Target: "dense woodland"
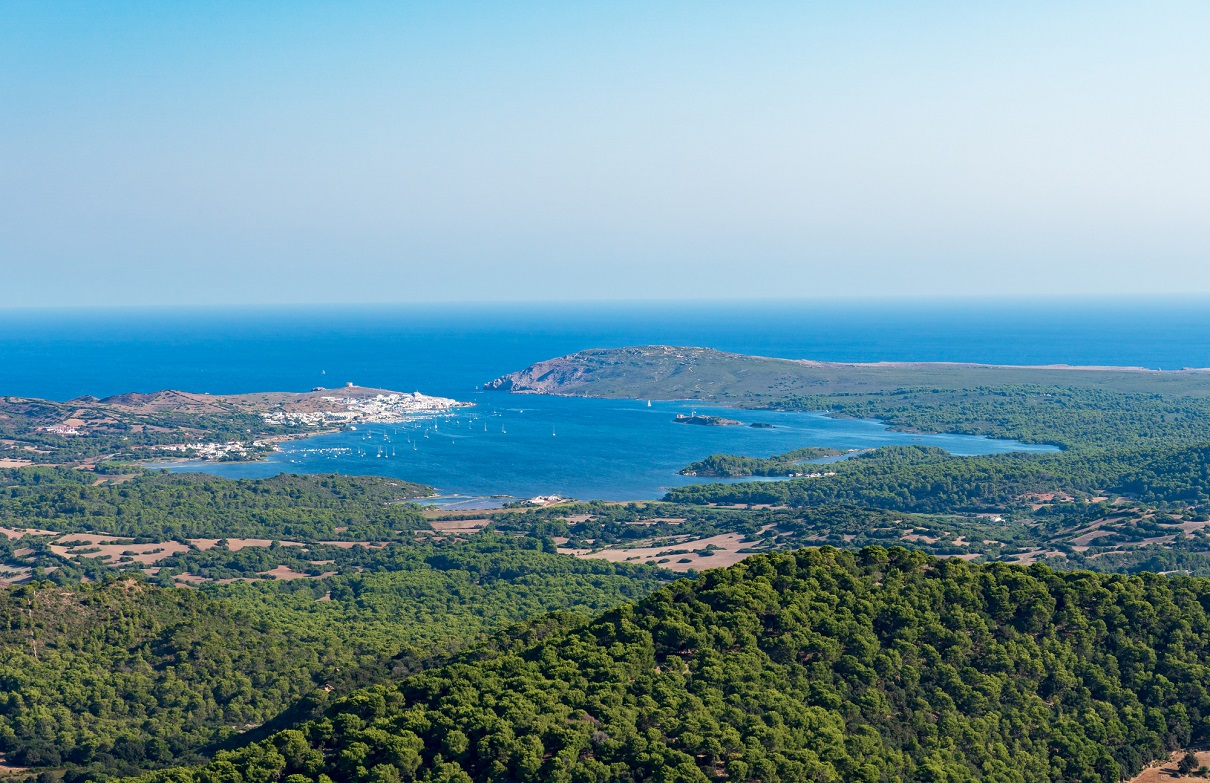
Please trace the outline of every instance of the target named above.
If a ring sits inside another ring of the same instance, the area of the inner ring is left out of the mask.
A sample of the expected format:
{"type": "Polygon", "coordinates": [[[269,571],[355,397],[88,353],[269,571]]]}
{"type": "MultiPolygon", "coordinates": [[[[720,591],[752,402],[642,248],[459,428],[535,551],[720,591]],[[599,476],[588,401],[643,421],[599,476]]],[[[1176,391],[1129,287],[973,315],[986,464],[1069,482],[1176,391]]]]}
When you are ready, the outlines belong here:
{"type": "Polygon", "coordinates": [[[538,541],[489,535],[449,546],[394,547],[359,567],[312,580],[207,585],[200,590],[160,588],[139,578],[113,576],[99,584],[33,583],[0,592],[0,746],[9,762],[25,766],[66,766],[70,780],[104,777],[150,765],[195,758],[198,751],[269,720],[303,697],[324,701],[325,686],[339,690],[387,678],[443,651],[450,652],[496,626],[560,609],[589,613],[642,597],[662,581],[655,569],[562,557],[544,552],[538,541]]]}
{"type": "Polygon", "coordinates": [[[1154,393],[1130,393],[1068,386],[1008,385],[965,389],[904,389],[868,394],[851,393],[822,396],[795,395],[761,403],[762,407],[823,411],[839,416],[880,419],[896,429],[925,432],[949,432],[1007,438],[1029,443],[1058,445],[1066,449],[1098,449],[1117,450],[1142,445],[1172,445],[1210,442],[1210,395],[1182,396],[1154,393]]]}
{"type": "Polygon", "coordinates": [[[592,621],[553,617],[461,655],[448,664],[342,698],[320,717],[218,757],[206,767],[152,773],[144,781],[527,781],[858,781],[1117,782],[1161,754],[1210,737],[1210,580],[1182,577],[1100,575],[937,560],[902,549],[843,552],[828,548],[764,556],[661,589],[639,603],[607,612],[592,621]]]}
{"type": "Polygon", "coordinates": [[[883,447],[828,466],[834,476],[783,481],[693,485],[671,489],[665,499],[677,503],[766,504],[797,506],[848,504],[927,513],[998,510],[1012,505],[1029,493],[1077,492],[1092,496],[1108,493],[1160,504],[1202,504],[1210,502],[1210,444],[1170,447],[1142,447],[1106,452],[1073,451],[1056,454],[1013,453],[987,456],[956,457],[934,447],[908,446],[883,447]]]}
{"type": "Polygon", "coordinates": [[[281,474],[265,480],[229,480],[201,474],[170,474],[162,471],[142,472],[135,480],[94,484],[95,475],[65,468],[0,470],[0,526],[41,527],[59,531],[104,532],[115,535],[165,540],[181,537],[249,536],[254,537],[377,541],[395,539],[400,532],[416,528],[421,518],[414,504],[401,502],[429,494],[431,488],[392,478],[281,474]]]}
{"type": "Polygon", "coordinates": [[[686,475],[717,477],[776,476],[800,474],[805,470],[803,463],[843,455],[841,450],[822,447],[805,447],[768,458],[760,458],[718,454],[712,455],[703,460],[694,462],[682,469],[680,473],[686,475]]]}

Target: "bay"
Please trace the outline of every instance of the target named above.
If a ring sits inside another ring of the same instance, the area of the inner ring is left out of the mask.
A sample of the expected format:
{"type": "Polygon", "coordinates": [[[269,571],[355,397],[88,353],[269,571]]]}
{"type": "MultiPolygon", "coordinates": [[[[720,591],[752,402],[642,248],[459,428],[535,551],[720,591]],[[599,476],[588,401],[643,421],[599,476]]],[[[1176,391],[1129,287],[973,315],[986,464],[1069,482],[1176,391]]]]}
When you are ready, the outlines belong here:
{"type": "Polygon", "coordinates": [[[658,497],[665,487],[695,480],[675,474],[683,465],[716,452],[768,456],[806,445],[861,448],[898,443],[937,445],[959,455],[1038,448],[972,437],[891,433],[878,423],[836,420],[805,413],[763,414],[776,428],[698,427],[672,423],[688,404],[585,400],[512,396],[480,391],[484,382],[537,361],[587,348],[645,344],[699,345],[748,354],[836,361],[961,361],[1006,364],[1128,365],[1169,368],[1210,366],[1210,307],[1195,299],[1066,301],[1039,301],[674,303],[235,308],[110,310],[11,310],[0,312],[0,393],[57,399],[175,388],[216,394],[266,390],[301,391],[317,386],[363,385],[449,396],[477,403],[475,408],[437,426],[442,437],[392,439],[393,457],[365,451],[364,432],[337,434],[288,444],[269,462],[176,467],[235,476],[264,476],[283,470],[384,474],[432,484],[448,495],[476,498],[498,494],[520,497],[553,493],[583,498],[634,499],[658,497]]]}
{"type": "Polygon", "coordinates": [[[1055,450],[1049,447],[972,436],[892,432],[876,421],[830,418],[821,413],[732,410],[675,402],[583,399],[481,392],[464,396],[476,404],[451,416],[418,420],[397,425],[382,424],[290,442],[264,463],[179,463],[171,469],[212,473],[233,478],[265,477],[282,472],[334,472],[385,475],[437,486],[441,505],[476,507],[497,505],[509,499],[553,495],[583,499],[636,500],[660,498],[667,487],[715,480],[678,475],[678,469],[716,452],[768,457],[808,445],[859,450],[897,444],[936,446],[958,455],[1055,450]],[[773,427],[687,425],[674,421],[677,413],[723,415],[748,425],[759,422],[773,427]]]}

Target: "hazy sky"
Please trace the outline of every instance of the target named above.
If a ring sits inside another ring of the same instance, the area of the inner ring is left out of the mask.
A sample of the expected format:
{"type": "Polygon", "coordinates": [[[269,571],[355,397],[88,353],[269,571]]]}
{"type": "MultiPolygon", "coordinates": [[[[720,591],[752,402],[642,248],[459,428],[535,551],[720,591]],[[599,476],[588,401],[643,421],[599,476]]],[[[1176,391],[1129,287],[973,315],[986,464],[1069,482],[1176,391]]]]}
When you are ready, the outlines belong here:
{"type": "Polygon", "coordinates": [[[57,2],[0,3],[0,305],[587,299],[1150,293],[1210,293],[1210,2],[1149,2],[555,3],[57,2]]]}

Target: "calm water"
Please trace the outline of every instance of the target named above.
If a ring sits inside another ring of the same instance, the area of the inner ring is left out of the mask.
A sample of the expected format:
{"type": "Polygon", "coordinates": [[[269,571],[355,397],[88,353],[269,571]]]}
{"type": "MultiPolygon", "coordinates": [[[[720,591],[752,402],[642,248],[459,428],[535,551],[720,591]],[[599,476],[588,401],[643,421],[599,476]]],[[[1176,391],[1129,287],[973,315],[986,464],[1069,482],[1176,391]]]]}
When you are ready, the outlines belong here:
{"type": "MultiPolygon", "coordinates": [[[[519,497],[554,494],[586,499],[647,499],[661,497],[665,487],[706,480],[676,475],[677,470],[714,452],[768,456],[806,445],[861,449],[905,442],[939,446],[959,455],[1050,449],[959,435],[911,435],[890,432],[877,422],[833,419],[810,413],[736,411],[664,402],[571,399],[486,392],[463,396],[477,405],[454,416],[399,425],[371,425],[351,431],[290,443],[269,462],[207,464],[185,467],[233,477],[263,477],[283,471],[366,473],[395,476],[432,485],[449,495],[480,497],[503,494],[519,497]],[[675,414],[694,411],[721,414],[740,421],[772,423],[771,429],[742,426],[709,427],[674,423],[675,414]]],[[[462,502],[457,497],[442,502],[462,502]]]]}
{"type": "Polygon", "coordinates": [[[586,348],[647,344],[696,345],[759,355],[841,361],[967,361],[1010,364],[1109,364],[1172,368],[1210,365],[1210,302],[1189,300],[1147,303],[1107,302],[984,303],[909,306],[872,302],[837,305],[805,304],[474,307],[435,306],[143,311],[0,311],[0,392],[56,399],[168,388],[227,393],[255,390],[302,390],[351,382],[459,397],[490,379],[537,361],[586,348]]]}
{"type": "MultiPolygon", "coordinates": [[[[579,497],[651,497],[677,480],[675,469],[716,451],[768,455],[805,445],[861,446],[913,441],[868,422],[836,422],[805,414],[786,414],[777,429],[709,428],[671,424],[678,406],[506,396],[476,392],[481,383],[539,360],[585,348],[657,343],[706,346],[743,353],[840,361],[968,361],[1011,364],[1111,364],[1169,368],[1210,366],[1210,309],[1203,300],[1123,301],[890,305],[885,303],[803,304],[455,307],[437,306],[111,311],[11,311],[0,313],[0,393],[63,399],[170,388],[216,393],[337,386],[346,382],[444,395],[477,402],[475,425],[438,422],[443,438],[423,438],[409,457],[395,440],[395,458],[331,456],[313,449],[367,446],[352,433],[296,444],[267,464],[222,466],[230,474],[261,475],[283,469],[386,473],[434,484],[447,492],[469,495],[566,493],[579,497]],[[507,433],[491,432],[498,420],[507,433]]],[[[961,454],[1003,449],[1013,445],[976,439],[921,439],[961,454]]]]}

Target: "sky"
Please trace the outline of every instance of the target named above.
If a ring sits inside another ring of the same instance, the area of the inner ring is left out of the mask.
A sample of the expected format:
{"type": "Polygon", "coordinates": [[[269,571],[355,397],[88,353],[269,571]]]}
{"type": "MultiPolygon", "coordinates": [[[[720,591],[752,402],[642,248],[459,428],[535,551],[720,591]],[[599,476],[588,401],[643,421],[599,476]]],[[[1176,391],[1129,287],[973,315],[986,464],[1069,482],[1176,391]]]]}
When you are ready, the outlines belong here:
{"type": "Polygon", "coordinates": [[[1210,4],[1202,2],[785,2],[418,3],[404,2],[6,2],[0,4],[0,307],[370,302],[1153,295],[1210,293],[1210,4]]]}

